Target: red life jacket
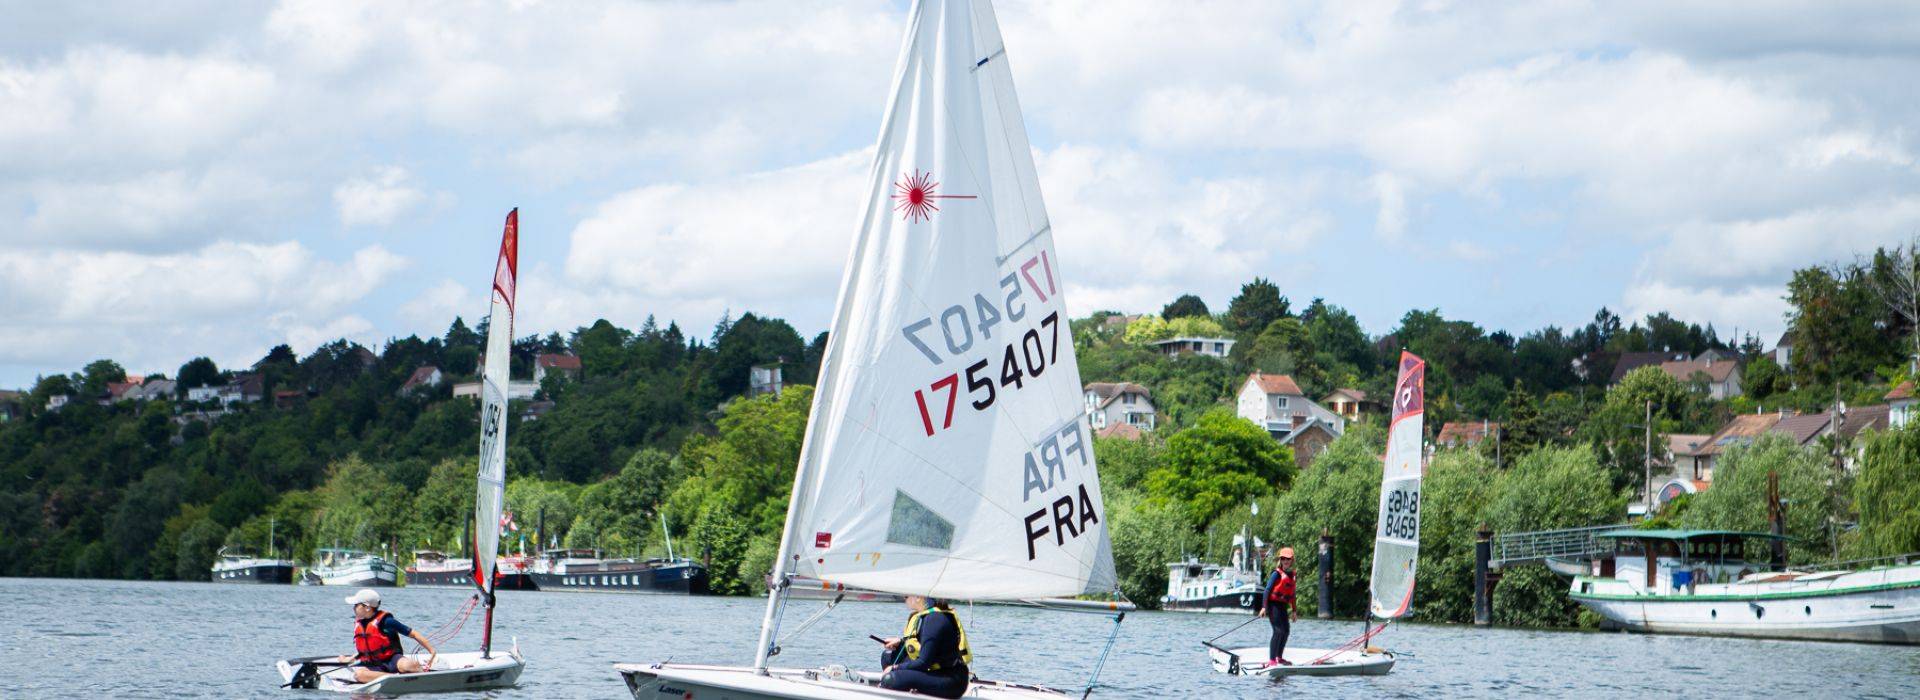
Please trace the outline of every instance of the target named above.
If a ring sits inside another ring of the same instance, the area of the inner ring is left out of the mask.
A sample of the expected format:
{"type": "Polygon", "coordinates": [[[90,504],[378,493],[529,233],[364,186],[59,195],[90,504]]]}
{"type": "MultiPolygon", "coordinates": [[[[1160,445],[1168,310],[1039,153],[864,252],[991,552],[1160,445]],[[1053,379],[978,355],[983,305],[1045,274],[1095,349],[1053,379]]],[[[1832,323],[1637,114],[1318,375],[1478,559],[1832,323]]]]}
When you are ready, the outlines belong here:
{"type": "Polygon", "coordinates": [[[1276,569],[1279,578],[1268,591],[1267,598],[1269,604],[1283,604],[1289,608],[1293,606],[1295,599],[1295,579],[1294,575],[1283,570],[1276,569]]]}
{"type": "Polygon", "coordinates": [[[397,639],[382,632],[378,624],[390,614],[380,610],[376,615],[363,621],[355,621],[354,640],[358,660],[380,663],[389,660],[401,653],[401,645],[397,639]]]}

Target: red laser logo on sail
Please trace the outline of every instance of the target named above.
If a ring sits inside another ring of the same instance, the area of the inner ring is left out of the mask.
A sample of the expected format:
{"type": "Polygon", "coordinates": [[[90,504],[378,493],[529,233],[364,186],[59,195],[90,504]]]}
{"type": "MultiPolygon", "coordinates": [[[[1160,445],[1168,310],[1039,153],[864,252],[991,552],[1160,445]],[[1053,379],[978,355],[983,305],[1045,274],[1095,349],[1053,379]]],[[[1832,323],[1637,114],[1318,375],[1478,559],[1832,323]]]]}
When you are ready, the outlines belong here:
{"type": "Polygon", "coordinates": [[[903,217],[911,223],[930,219],[933,213],[940,210],[933,200],[939,199],[976,199],[975,195],[949,195],[937,194],[939,183],[932,180],[930,172],[924,173],[916,169],[912,175],[903,174],[903,180],[894,184],[896,191],[891,197],[898,202],[894,210],[903,212],[903,217]]]}

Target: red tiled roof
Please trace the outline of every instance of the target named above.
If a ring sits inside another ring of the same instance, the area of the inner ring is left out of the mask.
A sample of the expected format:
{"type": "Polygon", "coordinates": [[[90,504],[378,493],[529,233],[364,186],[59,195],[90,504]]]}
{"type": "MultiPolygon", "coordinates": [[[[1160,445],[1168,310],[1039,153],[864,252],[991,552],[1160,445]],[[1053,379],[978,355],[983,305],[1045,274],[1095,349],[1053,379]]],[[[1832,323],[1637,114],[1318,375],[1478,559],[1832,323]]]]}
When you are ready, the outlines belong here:
{"type": "Polygon", "coordinates": [[[1831,422],[1832,415],[1826,412],[1781,417],[1768,431],[1787,435],[1799,445],[1804,445],[1826,431],[1831,422]]]}
{"type": "Polygon", "coordinates": [[[1697,453],[1701,455],[1716,455],[1735,445],[1750,443],[1756,437],[1766,432],[1782,419],[1779,413],[1761,413],[1735,416],[1730,422],[1714,433],[1697,453]]]}
{"type": "Polygon", "coordinates": [[[1883,397],[1887,400],[1891,401],[1904,400],[1914,398],[1914,386],[1912,380],[1908,380],[1902,382],[1883,397]]]}
{"type": "Polygon", "coordinates": [[[1697,454],[1700,449],[1706,445],[1710,435],[1696,434],[1672,434],[1667,436],[1669,453],[1677,457],[1690,456],[1697,454]]]}
{"type": "Polygon", "coordinates": [[[1500,423],[1479,421],[1457,421],[1444,424],[1435,440],[1437,444],[1474,444],[1484,439],[1499,429],[1500,423]]]}
{"type": "Polygon", "coordinates": [[[1338,398],[1343,396],[1355,402],[1365,402],[1367,397],[1366,392],[1360,390],[1347,388],[1337,388],[1320,401],[1323,403],[1330,403],[1338,398]]]}
{"type": "Polygon", "coordinates": [[[1250,375],[1249,380],[1255,382],[1264,393],[1271,395],[1304,395],[1302,391],[1290,376],[1284,375],[1265,374],[1256,372],[1250,375]]]}
{"type": "Polygon", "coordinates": [[[425,365],[418,368],[413,372],[403,385],[403,389],[411,388],[422,385],[429,381],[434,373],[438,371],[437,367],[429,365],[425,365]]]}
{"type": "Polygon", "coordinates": [[[1123,422],[1116,422],[1094,434],[1098,437],[1116,437],[1124,439],[1135,440],[1141,439],[1144,435],[1144,431],[1133,425],[1123,422]]]}
{"type": "Polygon", "coordinates": [[[571,354],[543,353],[536,358],[536,364],[541,367],[560,369],[581,369],[581,363],[580,358],[571,354]]]}

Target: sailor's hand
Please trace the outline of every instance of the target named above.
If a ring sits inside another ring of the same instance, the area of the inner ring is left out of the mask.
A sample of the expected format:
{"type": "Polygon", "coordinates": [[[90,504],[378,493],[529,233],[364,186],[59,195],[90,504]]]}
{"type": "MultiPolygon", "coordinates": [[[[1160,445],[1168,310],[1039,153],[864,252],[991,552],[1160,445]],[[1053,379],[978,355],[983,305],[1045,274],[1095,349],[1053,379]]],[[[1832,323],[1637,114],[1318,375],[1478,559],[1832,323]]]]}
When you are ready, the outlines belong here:
{"type": "Polygon", "coordinates": [[[350,657],[347,655],[341,655],[336,657],[336,661],[342,663],[346,663],[350,661],[350,657]]]}
{"type": "Polygon", "coordinates": [[[430,671],[437,658],[437,653],[430,653],[430,657],[422,666],[422,671],[430,671]]]}
{"type": "Polygon", "coordinates": [[[897,637],[889,637],[884,640],[883,644],[885,649],[889,650],[893,650],[899,647],[901,643],[901,638],[897,637]]]}

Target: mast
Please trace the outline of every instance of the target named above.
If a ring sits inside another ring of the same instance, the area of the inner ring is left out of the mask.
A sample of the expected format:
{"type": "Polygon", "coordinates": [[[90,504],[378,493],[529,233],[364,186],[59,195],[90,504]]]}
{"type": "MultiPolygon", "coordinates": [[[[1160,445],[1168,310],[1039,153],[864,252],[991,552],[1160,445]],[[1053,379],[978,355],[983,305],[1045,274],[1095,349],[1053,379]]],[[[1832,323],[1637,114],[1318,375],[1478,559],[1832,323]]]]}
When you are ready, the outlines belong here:
{"type": "Polygon", "coordinates": [[[270,517],[269,548],[269,559],[275,558],[274,539],[274,534],[275,520],[270,517]]]}
{"type": "Polygon", "coordinates": [[[511,344],[517,271],[518,216],[516,207],[506,217],[490,293],[489,330],[482,372],[480,451],[476,479],[476,497],[473,521],[473,579],[485,608],[481,653],[483,659],[491,658],[490,652],[502,509],[504,502],[507,393],[510,383],[511,344]]]}
{"type": "Polygon", "coordinates": [[[664,511],[660,511],[660,517],[662,522],[663,536],[665,539],[669,562],[674,561],[675,557],[673,551],[669,526],[665,517],[664,511]]]}

